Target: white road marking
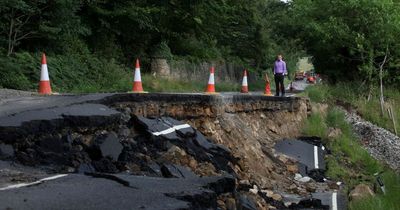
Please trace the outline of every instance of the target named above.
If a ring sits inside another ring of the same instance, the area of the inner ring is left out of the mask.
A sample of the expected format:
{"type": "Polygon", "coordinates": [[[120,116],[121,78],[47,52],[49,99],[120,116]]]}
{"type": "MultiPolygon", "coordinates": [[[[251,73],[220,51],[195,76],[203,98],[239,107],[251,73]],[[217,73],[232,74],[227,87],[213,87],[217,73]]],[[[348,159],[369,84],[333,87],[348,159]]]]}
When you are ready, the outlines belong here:
{"type": "Polygon", "coordinates": [[[38,181],[47,181],[56,179],[67,176],[69,174],[59,174],[61,175],[57,175],[50,177],[44,178],[38,181]]]}
{"type": "Polygon", "coordinates": [[[156,136],[164,135],[174,132],[174,131],[186,128],[190,128],[191,126],[188,124],[184,124],[180,125],[177,125],[162,131],[158,132],[153,132],[152,134],[156,136]]]}
{"type": "Polygon", "coordinates": [[[8,190],[13,189],[24,187],[30,186],[42,183],[46,181],[52,180],[67,176],[69,174],[59,174],[61,175],[57,175],[50,177],[44,178],[34,182],[28,183],[23,183],[12,185],[6,187],[0,188],[0,191],[8,190]]]}
{"type": "Polygon", "coordinates": [[[337,205],[337,194],[338,193],[334,192],[332,194],[332,210],[338,210],[337,205]]]}
{"type": "Polygon", "coordinates": [[[314,161],[315,169],[318,169],[319,168],[318,153],[318,147],[316,146],[314,146],[314,161]]]}

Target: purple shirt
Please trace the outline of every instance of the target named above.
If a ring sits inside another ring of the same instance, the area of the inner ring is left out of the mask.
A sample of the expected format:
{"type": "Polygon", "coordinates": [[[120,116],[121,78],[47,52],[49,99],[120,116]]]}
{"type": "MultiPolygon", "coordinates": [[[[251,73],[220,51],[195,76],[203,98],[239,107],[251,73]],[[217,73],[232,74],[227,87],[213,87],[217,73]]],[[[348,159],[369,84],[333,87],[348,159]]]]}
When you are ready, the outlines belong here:
{"type": "Polygon", "coordinates": [[[274,67],[274,73],[288,74],[287,73],[286,64],[283,60],[281,61],[277,60],[276,62],[275,60],[274,67]]]}

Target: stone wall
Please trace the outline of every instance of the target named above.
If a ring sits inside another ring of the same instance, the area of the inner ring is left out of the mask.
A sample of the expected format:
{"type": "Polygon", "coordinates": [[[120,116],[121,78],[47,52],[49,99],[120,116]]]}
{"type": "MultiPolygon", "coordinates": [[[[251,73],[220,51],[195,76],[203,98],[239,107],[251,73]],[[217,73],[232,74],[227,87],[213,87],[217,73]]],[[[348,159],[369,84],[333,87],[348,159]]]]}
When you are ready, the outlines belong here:
{"type": "MultiPolygon", "coordinates": [[[[223,61],[219,61],[198,63],[194,63],[187,61],[168,61],[164,59],[152,59],[151,72],[157,76],[173,79],[185,80],[192,81],[207,81],[209,74],[209,68],[214,65],[215,71],[216,82],[236,82],[241,81],[243,74],[244,66],[236,64],[223,61]]],[[[250,72],[248,76],[249,83],[250,82],[260,79],[257,75],[250,72]]]]}

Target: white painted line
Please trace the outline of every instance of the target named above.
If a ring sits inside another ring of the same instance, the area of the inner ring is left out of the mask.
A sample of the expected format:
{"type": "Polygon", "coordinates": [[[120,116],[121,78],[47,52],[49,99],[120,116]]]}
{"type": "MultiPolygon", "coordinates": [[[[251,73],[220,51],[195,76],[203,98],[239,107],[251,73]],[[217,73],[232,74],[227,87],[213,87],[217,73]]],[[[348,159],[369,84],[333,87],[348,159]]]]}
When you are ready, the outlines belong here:
{"type": "Polygon", "coordinates": [[[334,192],[332,194],[332,210],[338,210],[337,205],[337,194],[338,193],[334,192]]]}
{"type": "Polygon", "coordinates": [[[172,128],[176,128],[174,129],[178,130],[186,128],[190,128],[191,126],[187,124],[183,124],[181,125],[177,125],[172,128]]]}
{"type": "Polygon", "coordinates": [[[315,169],[318,169],[319,168],[318,153],[318,147],[316,146],[314,146],[314,161],[315,169]]]}
{"type": "Polygon", "coordinates": [[[174,132],[174,131],[186,128],[188,128],[192,127],[188,124],[184,124],[180,125],[177,125],[162,131],[158,132],[151,133],[156,136],[164,135],[174,132]]]}
{"type": "Polygon", "coordinates": [[[50,177],[44,178],[38,181],[47,181],[56,179],[67,176],[69,174],[59,174],[61,175],[57,175],[50,177]]]}
{"type": "Polygon", "coordinates": [[[40,181],[34,181],[36,182],[28,183],[22,183],[14,185],[11,185],[6,187],[0,188],[0,191],[2,191],[6,190],[19,188],[23,187],[30,186],[34,185],[39,184],[42,182],[40,181]]]}
{"type": "Polygon", "coordinates": [[[44,178],[34,182],[28,183],[23,183],[12,185],[6,187],[0,188],[0,191],[8,190],[13,189],[24,187],[30,186],[42,183],[45,181],[53,180],[56,179],[67,176],[69,174],[59,174],[61,175],[57,175],[50,177],[44,178]]]}

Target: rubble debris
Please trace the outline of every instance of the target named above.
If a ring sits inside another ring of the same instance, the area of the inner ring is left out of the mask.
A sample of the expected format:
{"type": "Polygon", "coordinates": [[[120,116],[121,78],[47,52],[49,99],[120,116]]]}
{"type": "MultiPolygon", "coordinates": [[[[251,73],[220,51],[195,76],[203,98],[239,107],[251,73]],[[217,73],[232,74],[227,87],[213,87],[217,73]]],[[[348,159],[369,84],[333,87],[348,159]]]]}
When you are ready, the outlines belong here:
{"type": "Polygon", "coordinates": [[[218,170],[222,170],[232,174],[235,171],[229,166],[229,162],[235,162],[235,160],[228,149],[222,146],[218,145],[212,143],[201,134],[189,125],[168,117],[153,119],[141,117],[136,117],[137,124],[141,125],[145,130],[155,138],[159,142],[167,141],[185,150],[189,155],[193,156],[196,160],[201,161],[211,162],[218,170]]]}

